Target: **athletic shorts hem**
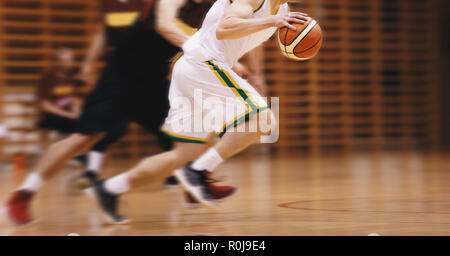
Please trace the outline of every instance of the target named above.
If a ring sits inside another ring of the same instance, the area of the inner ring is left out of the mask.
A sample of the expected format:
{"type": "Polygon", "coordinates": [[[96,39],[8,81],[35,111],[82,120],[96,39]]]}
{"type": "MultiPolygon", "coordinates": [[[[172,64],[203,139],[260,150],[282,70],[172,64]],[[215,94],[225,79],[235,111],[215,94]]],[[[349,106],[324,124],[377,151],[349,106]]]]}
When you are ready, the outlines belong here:
{"type": "Polygon", "coordinates": [[[162,131],[166,136],[175,141],[187,143],[206,144],[207,144],[207,140],[203,138],[199,138],[186,136],[178,134],[173,133],[166,130],[162,130],[162,131]]]}
{"type": "Polygon", "coordinates": [[[245,113],[239,117],[239,116],[225,126],[225,127],[222,131],[217,133],[217,135],[221,138],[224,136],[227,131],[228,130],[232,127],[241,123],[249,117],[254,114],[259,113],[270,108],[267,106],[263,107],[260,107],[258,108],[254,111],[245,113]]]}

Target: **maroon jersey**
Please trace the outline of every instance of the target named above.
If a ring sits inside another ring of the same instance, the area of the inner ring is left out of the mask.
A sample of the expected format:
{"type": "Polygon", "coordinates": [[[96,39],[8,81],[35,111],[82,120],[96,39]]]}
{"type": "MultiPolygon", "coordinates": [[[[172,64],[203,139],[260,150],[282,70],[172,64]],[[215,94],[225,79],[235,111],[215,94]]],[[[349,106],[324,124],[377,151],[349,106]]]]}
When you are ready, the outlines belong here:
{"type": "MultiPolygon", "coordinates": [[[[138,18],[142,21],[146,23],[149,29],[153,31],[155,12],[155,5],[158,0],[101,0],[102,2],[103,22],[107,30],[107,46],[110,51],[114,51],[117,47],[123,36],[122,32],[124,32],[126,28],[131,26],[138,18]]],[[[199,28],[207,12],[212,5],[211,0],[206,0],[202,3],[196,3],[192,0],[186,0],[185,4],[179,11],[179,19],[188,25],[194,28],[199,28]]]]}
{"type": "MultiPolygon", "coordinates": [[[[118,3],[122,0],[102,0],[109,6],[104,6],[103,10],[108,10],[105,19],[107,23],[107,41],[110,52],[108,59],[119,65],[121,70],[128,73],[137,79],[144,80],[151,80],[152,79],[148,74],[148,70],[151,64],[159,63],[152,67],[153,72],[165,76],[169,66],[162,63],[168,62],[180,49],[173,45],[158,33],[154,30],[155,22],[155,6],[158,0],[129,0],[127,7],[124,3],[118,3]],[[142,9],[138,15],[135,11],[138,7],[142,9]],[[122,5],[122,9],[118,8],[122,5]]],[[[199,28],[212,3],[208,0],[203,3],[198,4],[191,0],[186,0],[185,4],[179,9],[179,18],[185,23],[193,27],[199,28]]]]}
{"type": "Polygon", "coordinates": [[[78,89],[75,85],[75,81],[71,72],[58,69],[54,69],[54,70],[46,73],[39,82],[38,91],[39,96],[40,100],[47,100],[56,105],[62,109],[68,109],[80,94],[78,89]]]}

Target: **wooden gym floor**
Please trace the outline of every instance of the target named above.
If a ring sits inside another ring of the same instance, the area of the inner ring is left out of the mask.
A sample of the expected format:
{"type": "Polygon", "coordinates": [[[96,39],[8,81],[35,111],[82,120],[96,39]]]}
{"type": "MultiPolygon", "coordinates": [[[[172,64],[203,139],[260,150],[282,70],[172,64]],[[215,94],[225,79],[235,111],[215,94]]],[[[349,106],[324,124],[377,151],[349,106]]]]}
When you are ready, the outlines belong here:
{"type": "MultiPolygon", "coordinates": [[[[215,210],[203,209],[186,209],[181,204],[183,200],[179,189],[165,189],[159,184],[128,194],[122,198],[121,211],[134,219],[129,226],[101,226],[98,215],[90,201],[72,187],[73,181],[79,170],[74,167],[68,167],[42,190],[33,206],[35,216],[39,218],[39,222],[25,227],[14,227],[2,220],[0,224],[0,235],[66,235],[73,232],[82,235],[348,235],[365,236],[372,232],[382,235],[450,235],[450,167],[449,154],[427,154],[414,152],[398,153],[367,153],[332,156],[302,156],[301,152],[295,155],[250,157],[246,156],[235,157],[222,165],[215,175],[227,177],[225,183],[239,187],[239,192],[215,210]]],[[[21,175],[6,168],[0,172],[0,201],[4,202],[16,183],[20,182],[21,175]]],[[[106,166],[104,175],[109,176],[130,166],[130,162],[115,162],[106,166]]]]}

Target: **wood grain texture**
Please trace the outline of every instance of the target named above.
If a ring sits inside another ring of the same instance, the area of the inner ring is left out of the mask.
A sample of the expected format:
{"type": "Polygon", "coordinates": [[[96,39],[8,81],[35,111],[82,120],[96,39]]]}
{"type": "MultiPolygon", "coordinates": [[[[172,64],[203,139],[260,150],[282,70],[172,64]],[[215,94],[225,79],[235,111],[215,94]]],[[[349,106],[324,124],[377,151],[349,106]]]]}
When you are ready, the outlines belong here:
{"type": "MultiPolygon", "coordinates": [[[[73,232],[82,235],[348,235],[367,236],[370,232],[382,235],[450,235],[450,167],[447,154],[426,154],[414,152],[400,153],[391,152],[374,154],[351,154],[332,156],[304,156],[296,154],[278,156],[270,155],[257,157],[247,156],[236,157],[223,164],[214,175],[227,177],[224,182],[238,187],[238,193],[221,204],[217,210],[199,209],[187,209],[182,206],[183,198],[179,189],[166,189],[157,184],[128,194],[122,197],[121,211],[132,218],[133,222],[126,226],[104,226],[100,224],[98,214],[88,199],[73,188],[72,181],[79,173],[72,168],[68,168],[46,186],[38,196],[33,206],[34,213],[39,219],[38,223],[25,227],[12,227],[0,221],[0,235],[66,235],[73,232]]],[[[23,177],[6,169],[0,172],[0,201],[4,202],[13,188],[23,177]]],[[[108,164],[102,176],[108,177],[130,166],[130,162],[115,161],[108,164]]]]}

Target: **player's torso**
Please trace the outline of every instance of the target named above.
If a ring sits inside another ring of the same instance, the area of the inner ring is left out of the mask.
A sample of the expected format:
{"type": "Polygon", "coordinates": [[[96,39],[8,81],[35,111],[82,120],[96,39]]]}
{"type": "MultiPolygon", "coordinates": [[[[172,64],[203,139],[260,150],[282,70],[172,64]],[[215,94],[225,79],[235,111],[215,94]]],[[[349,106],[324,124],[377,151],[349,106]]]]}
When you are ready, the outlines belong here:
{"type": "Polygon", "coordinates": [[[153,0],[101,0],[101,8],[103,16],[102,21],[105,27],[106,39],[106,53],[110,54],[115,51],[118,46],[122,41],[126,34],[126,29],[133,25],[133,24],[139,16],[145,5],[150,1],[155,1],[153,0]]]}
{"type": "MultiPolygon", "coordinates": [[[[277,28],[276,27],[272,27],[252,34],[243,38],[237,40],[231,44],[243,44],[241,55],[242,55],[258,46],[266,41],[276,32],[277,28]]],[[[284,13],[288,12],[288,8],[287,4],[282,5],[276,12],[277,13],[272,13],[272,10],[270,0],[263,0],[262,4],[254,11],[253,18],[262,18],[277,14],[284,13]]]]}
{"type": "MultiPolygon", "coordinates": [[[[158,33],[154,30],[155,16],[155,10],[156,4],[160,0],[129,0],[130,6],[120,3],[126,0],[102,0],[109,3],[109,8],[104,9],[109,11],[105,13],[105,22],[109,22],[107,28],[108,41],[113,41],[114,55],[114,59],[119,59],[118,62],[132,62],[140,68],[128,66],[136,70],[134,73],[140,72],[141,66],[146,63],[153,63],[161,61],[169,61],[180,49],[173,45],[158,33]]],[[[210,3],[196,3],[192,0],[186,0],[184,4],[178,12],[178,17],[186,26],[193,27],[199,27],[211,5],[210,3]]],[[[167,67],[162,67],[165,65],[159,65],[160,72],[164,72],[167,67]]]]}
{"type": "MultiPolygon", "coordinates": [[[[217,60],[222,61],[231,66],[235,64],[236,61],[246,53],[269,39],[277,29],[275,27],[266,29],[238,39],[230,40],[217,40],[216,35],[216,30],[226,10],[231,4],[231,0],[218,0],[211,9],[206,16],[201,29],[194,40],[189,43],[197,44],[201,44],[208,52],[211,57],[217,60]]],[[[270,0],[262,0],[261,4],[258,8],[254,10],[253,18],[260,18],[272,15],[271,11],[270,0]]],[[[286,3],[279,8],[278,13],[283,13],[288,11],[288,7],[286,3]]],[[[188,45],[186,51],[193,48],[189,45],[188,45]]]]}

